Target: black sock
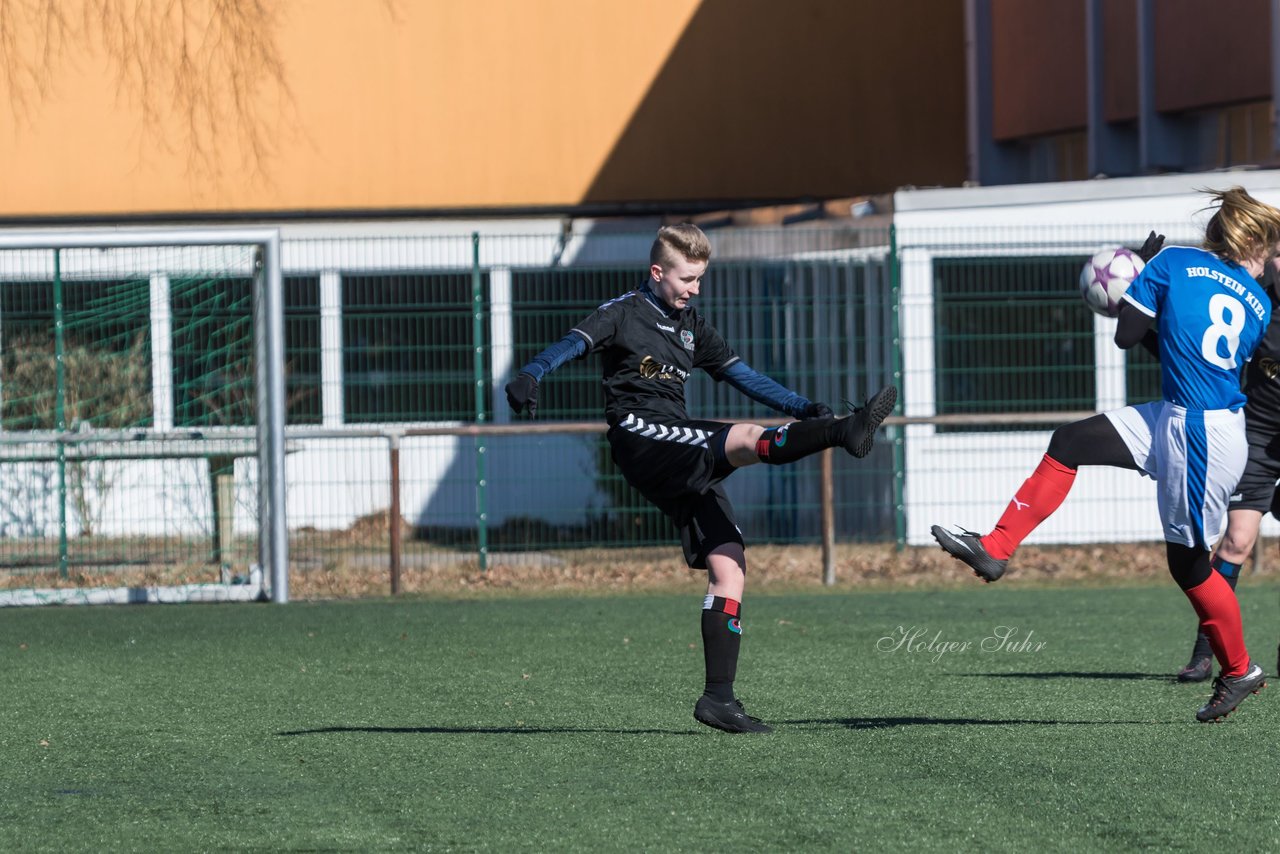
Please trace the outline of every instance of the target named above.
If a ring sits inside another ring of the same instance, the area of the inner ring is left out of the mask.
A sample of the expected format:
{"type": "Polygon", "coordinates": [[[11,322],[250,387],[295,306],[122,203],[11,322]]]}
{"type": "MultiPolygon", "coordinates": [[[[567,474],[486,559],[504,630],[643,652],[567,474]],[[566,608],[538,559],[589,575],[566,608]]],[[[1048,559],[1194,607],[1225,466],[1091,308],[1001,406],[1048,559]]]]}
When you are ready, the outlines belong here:
{"type": "Polygon", "coordinates": [[[1233,563],[1223,560],[1216,553],[1210,563],[1211,567],[1225,578],[1232,589],[1236,588],[1242,564],[1233,563]]]}
{"type": "Polygon", "coordinates": [[[733,684],[735,679],[741,636],[740,605],[738,601],[708,594],[704,601],[701,623],[706,674],[705,695],[722,702],[734,700],[733,684]]]}
{"type": "Polygon", "coordinates": [[[756,444],[756,452],[762,462],[778,465],[791,463],[824,449],[837,446],[840,442],[833,427],[837,422],[833,417],[803,421],[794,421],[779,427],[766,429],[756,444]]]}
{"type": "MultiPolygon", "coordinates": [[[[1211,567],[1222,575],[1232,589],[1236,588],[1238,581],[1241,565],[1225,561],[1215,555],[1211,561],[1211,567]]],[[[1203,631],[1198,632],[1191,658],[1207,658],[1213,655],[1209,639],[1203,631]]]]}

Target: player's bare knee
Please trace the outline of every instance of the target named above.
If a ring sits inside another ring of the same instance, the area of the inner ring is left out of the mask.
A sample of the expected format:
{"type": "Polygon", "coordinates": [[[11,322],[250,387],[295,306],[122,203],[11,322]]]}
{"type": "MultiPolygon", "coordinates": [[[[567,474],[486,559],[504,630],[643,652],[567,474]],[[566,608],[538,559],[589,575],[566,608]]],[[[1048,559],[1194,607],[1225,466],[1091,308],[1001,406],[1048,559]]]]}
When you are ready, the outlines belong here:
{"type": "Polygon", "coordinates": [[[756,446],[765,429],[759,425],[748,423],[739,423],[732,426],[728,432],[725,442],[724,453],[727,460],[736,467],[740,467],[760,462],[759,458],[756,452],[756,446]]]}
{"type": "Polygon", "coordinates": [[[1229,511],[1227,528],[1216,550],[1218,557],[1235,564],[1242,564],[1251,557],[1259,535],[1262,516],[1261,512],[1251,509],[1234,509],[1229,511]]]}
{"type": "Polygon", "coordinates": [[[741,545],[736,543],[726,543],[711,550],[707,557],[708,579],[708,590],[714,594],[725,596],[741,601],[745,585],[746,564],[744,551],[741,545]]]}
{"type": "Polygon", "coordinates": [[[1217,557],[1235,564],[1244,564],[1252,555],[1257,536],[1242,535],[1234,536],[1228,531],[1216,550],[1217,557]]]}
{"type": "Polygon", "coordinates": [[[746,568],[745,549],[739,542],[726,542],[711,549],[708,554],[709,564],[715,567],[717,571],[731,572],[735,571],[741,574],[745,574],[746,568]]]}

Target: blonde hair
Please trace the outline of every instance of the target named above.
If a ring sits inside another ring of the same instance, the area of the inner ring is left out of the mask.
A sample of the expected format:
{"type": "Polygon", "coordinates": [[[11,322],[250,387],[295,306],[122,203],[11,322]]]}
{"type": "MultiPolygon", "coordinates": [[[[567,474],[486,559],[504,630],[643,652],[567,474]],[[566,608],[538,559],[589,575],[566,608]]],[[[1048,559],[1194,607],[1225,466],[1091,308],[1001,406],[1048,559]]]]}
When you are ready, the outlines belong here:
{"type": "Polygon", "coordinates": [[[1237,263],[1241,263],[1267,256],[1280,241],[1280,210],[1254,198],[1242,187],[1236,186],[1223,191],[1206,189],[1201,191],[1211,196],[1219,206],[1206,228],[1203,247],[1207,250],[1237,263]]]}
{"type": "Polygon", "coordinates": [[[695,224],[686,222],[677,225],[665,226],[660,229],[650,251],[650,264],[665,267],[672,265],[681,257],[690,261],[709,261],[711,254],[710,242],[705,233],[695,224]]]}

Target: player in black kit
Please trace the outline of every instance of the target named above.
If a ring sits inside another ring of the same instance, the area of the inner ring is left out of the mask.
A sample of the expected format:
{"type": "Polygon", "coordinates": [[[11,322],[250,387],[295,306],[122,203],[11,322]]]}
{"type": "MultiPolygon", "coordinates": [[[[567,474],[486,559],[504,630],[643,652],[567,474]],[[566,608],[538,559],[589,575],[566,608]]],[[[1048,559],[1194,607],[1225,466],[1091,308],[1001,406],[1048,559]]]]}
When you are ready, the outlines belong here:
{"type": "Polygon", "coordinates": [[[660,229],[650,251],[649,278],[638,288],[602,305],[558,342],[540,352],[506,387],[508,402],[516,413],[536,414],[538,382],[567,361],[593,353],[602,354],[607,436],[614,461],[629,483],[669,517],[680,530],[685,559],[690,567],[709,571],[701,621],[706,676],[704,692],[695,705],[694,718],[703,724],[730,732],[770,733],[771,727],[746,713],[734,690],[741,631],[740,615],[746,568],[744,542],[721,482],[738,468],[756,463],[787,464],[829,447],[842,447],[855,457],[864,457],[871,449],[876,429],[896,405],[897,388],[885,387],[845,417],[836,418],[827,405],[809,400],[748,367],[689,302],[698,295],[712,252],[707,236],[696,226],[688,223],[660,229]],[[701,369],[756,400],[799,420],[769,430],[759,425],[689,419],[683,387],[694,369],[701,369]]]}
{"type": "MultiPolygon", "coordinates": [[[[1227,528],[1210,563],[1235,589],[1242,566],[1252,553],[1259,534],[1262,516],[1268,511],[1280,519],[1280,498],[1276,489],[1280,474],[1280,327],[1273,315],[1265,336],[1245,368],[1243,389],[1247,399],[1244,407],[1248,445],[1248,456],[1245,470],[1229,502],[1227,528]]],[[[1197,682],[1207,680],[1212,673],[1213,657],[1207,636],[1201,630],[1197,636],[1190,659],[1177,675],[1178,681],[1197,682]]],[[[1268,263],[1261,278],[1275,310],[1277,295],[1274,265],[1268,263]]],[[[1276,670],[1280,673],[1280,649],[1276,670]]]]}

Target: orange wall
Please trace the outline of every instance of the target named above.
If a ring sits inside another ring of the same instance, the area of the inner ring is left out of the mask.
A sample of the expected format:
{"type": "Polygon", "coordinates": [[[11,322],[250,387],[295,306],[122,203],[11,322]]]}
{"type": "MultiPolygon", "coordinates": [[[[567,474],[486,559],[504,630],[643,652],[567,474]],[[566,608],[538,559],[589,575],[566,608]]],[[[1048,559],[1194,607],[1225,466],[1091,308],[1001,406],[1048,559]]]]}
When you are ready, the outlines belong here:
{"type": "MultiPolygon", "coordinates": [[[[48,71],[44,95],[32,97],[24,117],[0,123],[0,217],[220,211],[358,210],[531,207],[638,201],[783,199],[801,196],[833,197],[890,190],[902,184],[955,184],[964,179],[964,100],[962,4],[948,0],[912,3],[909,15],[877,0],[635,0],[262,0],[276,17],[264,32],[279,58],[288,95],[267,84],[254,97],[251,123],[273,146],[258,158],[246,156],[247,134],[233,120],[225,79],[214,102],[219,115],[190,142],[188,116],[171,105],[171,75],[157,67],[147,75],[157,113],[148,117],[139,87],[119,84],[115,65],[89,32],[68,34],[59,61],[34,66],[48,71]],[[920,28],[921,5],[931,24],[920,28]]],[[[27,60],[40,52],[36,30],[26,27],[27,60]]],[[[68,21],[77,21],[79,0],[62,0],[68,21]]],[[[0,94],[13,103],[15,90],[0,83],[0,94]]],[[[210,0],[187,3],[205,15],[210,0]]]]}

